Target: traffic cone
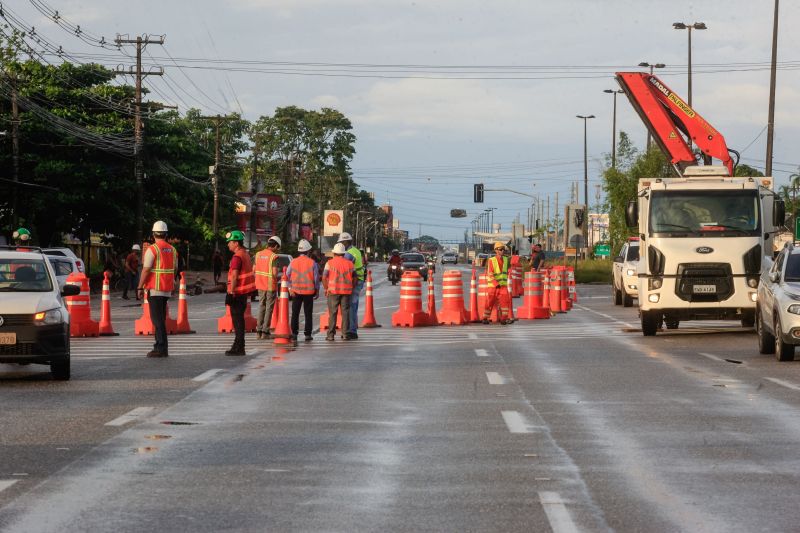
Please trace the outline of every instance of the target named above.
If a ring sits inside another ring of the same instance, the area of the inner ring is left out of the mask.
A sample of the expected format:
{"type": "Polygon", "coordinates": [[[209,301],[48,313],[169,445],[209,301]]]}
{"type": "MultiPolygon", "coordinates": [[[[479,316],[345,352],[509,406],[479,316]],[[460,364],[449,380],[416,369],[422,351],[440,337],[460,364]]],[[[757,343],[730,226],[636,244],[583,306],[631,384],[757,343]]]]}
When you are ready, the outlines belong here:
{"type": "Polygon", "coordinates": [[[145,290],[142,305],[142,316],[135,321],[135,329],[134,331],[135,335],[154,335],[154,327],[151,319],[149,307],[148,292],[145,290]]]}
{"type": "Polygon", "coordinates": [[[478,308],[478,292],[477,287],[476,272],[473,268],[470,284],[470,311],[469,322],[476,323],[481,322],[481,312],[478,308]]]}
{"type": "Polygon", "coordinates": [[[363,328],[376,328],[382,326],[375,321],[374,309],[372,277],[371,270],[367,270],[366,286],[366,290],[365,313],[363,321],[360,327],[363,328]]]}
{"type": "Polygon", "coordinates": [[[542,303],[542,272],[531,271],[526,273],[523,285],[524,291],[524,302],[522,306],[517,309],[517,317],[520,319],[546,319],[550,318],[549,308],[545,307],[542,303]]]}
{"type": "Polygon", "coordinates": [[[518,320],[515,318],[514,311],[513,299],[514,297],[514,289],[513,285],[509,284],[507,288],[509,298],[509,302],[508,314],[507,319],[514,321],[518,320]]]}
{"type": "Polygon", "coordinates": [[[102,288],[102,295],[101,312],[99,326],[99,336],[118,336],[118,333],[114,332],[111,320],[110,285],[109,280],[110,276],[108,272],[105,272],[102,288]]]}
{"type": "Polygon", "coordinates": [[[434,278],[432,274],[428,280],[428,305],[427,303],[428,311],[427,313],[428,317],[428,326],[438,326],[439,322],[436,310],[435,298],[434,283],[434,278]]]}
{"type": "Polygon", "coordinates": [[[442,310],[438,313],[439,325],[463,325],[469,322],[469,314],[464,306],[463,284],[460,270],[448,270],[443,273],[442,301],[442,310]]]}
{"type": "Polygon", "coordinates": [[[177,320],[170,317],[169,310],[169,306],[167,301],[165,315],[165,326],[167,330],[167,335],[172,335],[177,333],[177,320]]]}
{"type": "Polygon", "coordinates": [[[74,272],[67,277],[66,283],[80,287],[80,294],[78,295],[64,298],[70,317],[70,337],[95,337],[99,336],[99,326],[97,322],[91,319],[90,295],[89,282],[88,278],[82,273],[78,272],[74,272]]]}
{"type": "Polygon", "coordinates": [[[280,295],[277,303],[279,310],[278,322],[275,330],[272,335],[274,339],[274,344],[279,345],[283,345],[292,344],[290,324],[289,323],[289,303],[288,284],[286,278],[286,270],[284,267],[280,288],[280,295]]]}
{"type": "Polygon", "coordinates": [[[191,334],[196,332],[190,328],[188,316],[188,306],[186,294],[185,273],[181,272],[179,291],[178,316],[177,315],[176,332],[178,334],[191,334]]]}
{"type": "MultiPolygon", "coordinates": [[[[320,331],[325,331],[329,329],[329,311],[326,310],[320,317],[320,331]]],[[[337,316],[337,325],[336,323],[337,330],[341,331],[342,327],[342,313],[338,311],[337,316]]]]}
{"type": "Polygon", "coordinates": [[[257,328],[257,319],[252,315],[251,304],[249,300],[248,300],[245,312],[245,332],[255,332],[257,328]]]}
{"type": "Polygon", "coordinates": [[[428,325],[428,314],[423,311],[422,306],[421,294],[422,290],[422,279],[418,272],[414,271],[409,271],[404,273],[401,279],[400,292],[400,308],[392,316],[392,327],[419,327],[428,325]]]}

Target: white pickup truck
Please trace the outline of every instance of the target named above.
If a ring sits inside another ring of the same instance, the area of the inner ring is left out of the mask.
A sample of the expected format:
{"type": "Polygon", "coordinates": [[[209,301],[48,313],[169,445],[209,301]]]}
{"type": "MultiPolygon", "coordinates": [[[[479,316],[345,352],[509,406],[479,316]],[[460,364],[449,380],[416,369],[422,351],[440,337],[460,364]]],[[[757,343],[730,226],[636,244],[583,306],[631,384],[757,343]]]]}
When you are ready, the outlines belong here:
{"type": "Polygon", "coordinates": [[[622,305],[630,308],[633,304],[633,299],[638,297],[638,280],[639,244],[638,238],[635,240],[631,240],[624,244],[619,254],[614,260],[613,267],[612,298],[615,305],[622,305]]]}

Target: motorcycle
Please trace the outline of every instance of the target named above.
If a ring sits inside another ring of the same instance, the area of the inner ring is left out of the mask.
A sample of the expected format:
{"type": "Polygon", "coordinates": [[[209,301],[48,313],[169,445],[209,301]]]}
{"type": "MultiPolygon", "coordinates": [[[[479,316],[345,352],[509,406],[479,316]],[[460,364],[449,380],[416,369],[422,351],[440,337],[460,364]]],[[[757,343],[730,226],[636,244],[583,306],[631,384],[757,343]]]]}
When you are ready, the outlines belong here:
{"type": "Polygon", "coordinates": [[[435,261],[431,260],[427,260],[427,267],[428,271],[430,274],[434,274],[436,265],[435,261]]]}
{"type": "Polygon", "coordinates": [[[396,285],[398,281],[400,281],[402,274],[400,266],[396,265],[389,265],[387,275],[389,280],[391,281],[392,285],[396,285]]]}

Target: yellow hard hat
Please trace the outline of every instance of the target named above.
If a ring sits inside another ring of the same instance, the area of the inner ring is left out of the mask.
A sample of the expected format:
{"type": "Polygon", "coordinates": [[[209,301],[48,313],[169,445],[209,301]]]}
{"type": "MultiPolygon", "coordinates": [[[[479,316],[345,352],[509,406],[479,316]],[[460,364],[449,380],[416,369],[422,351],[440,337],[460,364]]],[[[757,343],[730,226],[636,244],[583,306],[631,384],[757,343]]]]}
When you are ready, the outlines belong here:
{"type": "Polygon", "coordinates": [[[501,242],[497,242],[494,244],[494,248],[495,250],[500,249],[505,249],[505,245],[501,242]]]}

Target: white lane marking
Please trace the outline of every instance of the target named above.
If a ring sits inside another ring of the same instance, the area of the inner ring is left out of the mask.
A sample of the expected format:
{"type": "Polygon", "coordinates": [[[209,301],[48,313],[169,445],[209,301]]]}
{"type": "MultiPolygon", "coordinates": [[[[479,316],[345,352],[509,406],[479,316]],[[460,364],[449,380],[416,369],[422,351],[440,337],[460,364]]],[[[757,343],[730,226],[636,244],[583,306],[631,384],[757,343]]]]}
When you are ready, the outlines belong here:
{"type": "Polygon", "coordinates": [[[625,326],[628,328],[632,328],[636,327],[627,322],[618,319],[612,316],[578,304],[576,304],[573,306],[582,310],[588,311],[608,319],[614,322],[625,326]]]}
{"type": "Polygon", "coordinates": [[[765,379],[779,385],[796,391],[800,391],[800,386],[791,383],[777,378],[766,377],[765,379]]]}
{"type": "Polygon", "coordinates": [[[473,333],[469,333],[468,336],[469,339],[472,340],[478,340],[477,334],[473,333]]]}
{"type": "Polygon", "coordinates": [[[576,533],[579,531],[572,519],[563,500],[557,492],[543,491],[539,493],[540,502],[545,512],[551,527],[553,533],[576,533]]]}
{"type": "Polygon", "coordinates": [[[508,428],[511,433],[532,433],[532,429],[530,428],[529,423],[518,411],[502,411],[501,413],[508,428]]]}
{"type": "Polygon", "coordinates": [[[199,375],[192,379],[192,381],[199,382],[207,381],[214,377],[219,373],[224,371],[224,369],[211,369],[199,375]]]}
{"type": "Polygon", "coordinates": [[[501,385],[506,384],[506,379],[497,372],[486,372],[486,376],[489,384],[494,385],[501,385]]]}
{"type": "Polygon", "coordinates": [[[475,349],[475,352],[478,357],[489,357],[489,355],[486,349],[475,349]]]}
{"type": "Polygon", "coordinates": [[[0,480],[0,492],[1,492],[6,489],[7,489],[16,483],[19,480],[0,480]]]}
{"type": "Polygon", "coordinates": [[[703,353],[705,352],[701,353],[698,353],[698,355],[720,362],[725,362],[724,359],[718,356],[708,353],[703,353]]]}
{"type": "Polygon", "coordinates": [[[147,415],[154,411],[154,407],[138,407],[105,424],[107,426],[121,426],[134,421],[147,415]]]}

